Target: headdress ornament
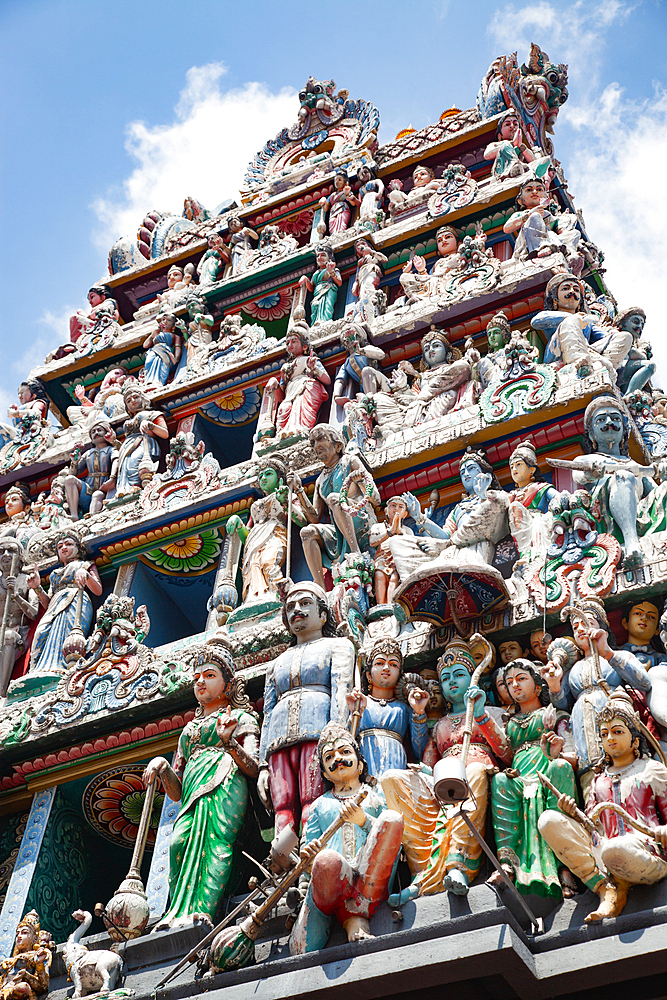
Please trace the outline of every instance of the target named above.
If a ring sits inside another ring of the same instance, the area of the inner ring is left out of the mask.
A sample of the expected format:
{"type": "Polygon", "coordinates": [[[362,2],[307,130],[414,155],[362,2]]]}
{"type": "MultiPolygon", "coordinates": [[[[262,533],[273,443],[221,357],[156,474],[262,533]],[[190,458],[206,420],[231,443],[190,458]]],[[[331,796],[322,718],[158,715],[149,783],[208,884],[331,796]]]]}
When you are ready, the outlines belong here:
{"type": "Polygon", "coordinates": [[[459,639],[455,639],[448,644],[444,652],[437,662],[438,677],[440,678],[443,670],[456,664],[460,664],[466,668],[471,676],[476,668],[476,663],[470,648],[468,644],[464,641],[459,639]]]}
{"type": "Polygon", "coordinates": [[[640,315],[646,321],[646,314],[643,308],[636,306],[631,306],[619,311],[613,321],[612,325],[615,327],[620,328],[623,321],[632,315],[640,315]]]}

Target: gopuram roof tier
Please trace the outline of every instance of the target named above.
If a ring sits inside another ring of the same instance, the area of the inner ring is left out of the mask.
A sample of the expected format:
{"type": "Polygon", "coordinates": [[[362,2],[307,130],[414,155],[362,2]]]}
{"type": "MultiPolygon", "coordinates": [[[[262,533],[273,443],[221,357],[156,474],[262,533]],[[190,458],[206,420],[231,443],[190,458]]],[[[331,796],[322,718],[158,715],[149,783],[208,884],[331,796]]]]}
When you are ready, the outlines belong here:
{"type": "Polygon", "coordinates": [[[119,238],[109,252],[109,273],[88,292],[89,307],[70,318],[70,337],[24,380],[0,430],[0,748],[0,987],[5,997],[66,997],[68,975],[78,996],[102,989],[110,996],[343,997],[428,997],[463,987],[473,997],[595,997],[610,984],[631,981],[639,998],[656,996],[667,959],[663,938],[667,832],[667,614],[667,414],[640,307],[617,302],[605,279],[604,258],[575,206],[551,138],[567,91],[567,69],[533,44],[525,64],[503,55],[488,68],[473,108],[444,110],[438,122],[379,146],[380,113],[373,103],[310,77],[299,94],[296,120],[256,152],[237,195],[211,211],[187,195],[182,214],[147,210],[136,235],[119,238]],[[30,988],[15,992],[20,969],[30,988]]]}

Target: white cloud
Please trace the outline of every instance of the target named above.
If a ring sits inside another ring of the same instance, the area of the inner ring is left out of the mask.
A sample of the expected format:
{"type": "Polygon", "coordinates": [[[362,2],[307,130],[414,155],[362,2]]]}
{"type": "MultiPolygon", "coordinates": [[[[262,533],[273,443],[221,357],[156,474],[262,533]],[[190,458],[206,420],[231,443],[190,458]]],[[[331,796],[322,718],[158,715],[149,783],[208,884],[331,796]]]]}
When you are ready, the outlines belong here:
{"type": "Polygon", "coordinates": [[[92,205],[103,225],[94,236],[101,249],[108,249],[119,236],[135,233],[146,212],[154,209],[182,214],[184,197],[193,196],[211,211],[224,200],[237,197],[247,165],[258,150],[282,128],[295,122],[298,108],[294,88],[284,88],[276,94],[259,82],[249,82],[239,88],[222,91],[219,84],[227,68],[219,62],[189,69],[172,124],[152,125],[137,121],[128,125],[126,149],[138,165],[122,184],[123,194],[120,199],[100,198],[92,205]]]}
{"type": "MultiPolygon", "coordinates": [[[[62,344],[69,342],[69,317],[75,313],[77,307],[65,306],[63,310],[56,314],[47,309],[39,319],[41,331],[30,337],[27,348],[11,363],[11,373],[15,376],[17,385],[33,369],[43,365],[46,355],[62,344]]],[[[4,404],[0,401],[0,407],[4,408],[4,404]]],[[[3,390],[2,396],[8,394],[3,390]]],[[[17,401],[13,397],[11,402],[17,401]]]]}

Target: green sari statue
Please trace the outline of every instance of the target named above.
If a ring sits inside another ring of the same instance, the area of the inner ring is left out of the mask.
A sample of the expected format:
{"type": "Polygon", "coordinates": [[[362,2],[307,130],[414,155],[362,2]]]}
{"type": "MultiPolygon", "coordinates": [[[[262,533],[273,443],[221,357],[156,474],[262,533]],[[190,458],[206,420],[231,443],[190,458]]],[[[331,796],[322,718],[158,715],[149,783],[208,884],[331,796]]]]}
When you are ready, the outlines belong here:
{"type": "Polygon", "coordinates": [[[194,692],[199,704],[196,717],[183,730],[172,769],[164,757],[153,758],[143,774],[146,783],[157,775],[171,798],[182,803],[174,825],[170,847],[170,906],[157,928],[180,926],[198,920],[213,924],[217,907],[224,895],[231,867],[234,843],[243,825],[248,796],[246,777],[256,777],[259,730],[256,718],[251,712],[241,679],[235,677],[231,650],[217,640],[194,651],[194,692]]]}

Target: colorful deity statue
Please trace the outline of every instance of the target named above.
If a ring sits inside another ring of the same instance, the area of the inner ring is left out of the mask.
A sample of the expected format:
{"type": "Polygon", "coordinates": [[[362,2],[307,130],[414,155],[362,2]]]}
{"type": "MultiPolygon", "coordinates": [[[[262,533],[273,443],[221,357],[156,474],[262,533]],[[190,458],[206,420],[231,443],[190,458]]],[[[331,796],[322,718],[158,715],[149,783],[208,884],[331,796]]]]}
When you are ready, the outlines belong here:
{"type": "Polygon", "coordinates": [[[245,254],[252,250],[252,240],[259,240],[258,234],[255,231],[244,225],[239,217],[234,215],[229,217],[228,222],[228,226],[230,234],[229,245],[231,253],[231,265],[232,263],[231,275],[235,276],[239,273],[241,262],[245,254]]]}
{"type": "Polygon", "coordinates": [[[69,525],[73,520],[68,507],[65,484],[65,480],[59,476],[52,481],[48,494],[45,492],[41,493],[33,506],[36,526],[41,530],[55,529],[60,530],[69,525]]]}
{"type": "Polygon", "coordinates": [[[409,730],[413,753],[417,758],[424,743],[427,727],[427,720],[421,699],[428,694],[413,684],[406,697],[402,655],[399,643],[387,638],[376,641],[368,653],[366,669],[361,688],[355,688],[347,695],[347,703],[351,713],[361,712],[357,734],[358,740],[372,776],[381,779],[386,770],[407,768],[407,757],[404,743],[409,730]]]}
{"type": "MultiPolygon", "coordinates": [[[[523,658],[516,658],[505,666],[503,675],[506,686],[516,708],[506,723],[506,731],[513,755],[511,770],[494,775],[491,784],[492,818],[498,858],[505,871],[521,893],[560,898],[563,884],[569,896],[575,889],[568,877],[558,872],[557,860],[538,834],[538,821],[542,813],[554,803],[554,795],[540,784],[538,774],[544,773],[561,793],[577,797],[573,766],[576,762],[567,713],[556,711],[551,704],[547,683],[531,662],[523,658]]],[[[494,884],[503,884],[498,874],[494,873],[489,880],[494,884]]]]}
{"type": "Polygon", "coordinates": [[[320,207],[325,214],[328,210],[328,230],[330,236],[343,232],[349,228],[352,207],[360,204],[359,198],[353,193],[345,170],[338,170],[334,178],[334,190],[330,195],[320,199],[320,207]]]}
{"type": "Polygon", "coordinates": [[[301,502],[305,515],[310,523],[301,529],[301,539],[308,567],[316,584],[324,588],[324,567],[329,568],[349,553],[358,553],[369,550],[369,531],[376,520],[372,505],[380,505],[378,489],[359,458],[346,452],[343,438],[336,428],[326,423],[313,428],[309,435],[309,441],[318,459],[323,463],[324,467],[317,479],[312,504],[305,491],[297,473],[290,472],[290,481],[301,502]],[[321,523],[326,512],[332,523],[321,523]]]}
{"type": "Polygon", "coordinates": [[[509,461],[510,472],[515,488],[510,493],[509,519],[510,529],[518,548],[521,559],[525,561],[543,558],[549,536],[550,526],[549,505],[558,495],[558,491],[551,484],[544,482],[539,470],[535,448],[531,441],[525,441],[518,445],[511,454],[509,461]]]}
{"type": "MultiPolygon", "coordinates": [[[[572,615],[572,630],[575,643],[584,657],[576,661],[566,675],[558,664],[550,662],[546,676],[559,708],[571,711],[571,723],[578,763],[578,777],[585,797],[593,778],[592,768],[601,758],[601,748],[594,726],[595,714],[602,710],[611,691],[623,684],[642,692],[649,692],[652,686],[650,676],[638,658],[630,651],[612,648],[609,642],[611,631],[602,600],[591,598],[577,604],[572,615]]],[[[551,645],[548,652],[553,655],[551,645]]]]}
{"type": "Polygon", "coordinates": [[[376,176],[376,169],[374,164],[362,164],[358,170],[357,175],[360,186],[356,194],[361,200],[358,227],[363,230],[376,231],[379,227],[379,223],[383,217],[382,208],[382,203],[384,191],[384,182],[376,176]]]}
{"type": "Polygon", "coordinates": [[[430,167],[423,165],[419,165],[414,168],[412,175],[413,184],[411,189],[407,193],[400,189],[391,190],[389,196],[389,211],[393,218],[398,214],[423,205],[431,195],[437,192],[440,183],[435,177],[435,171],[430,167]]]}
{"type": "Polygon", "coordinates": [[[36,592],[40,605],[46,610],[39,622],[32,641],[30,660],[30,672],[61,673],[66,667],[64,642],[77,625],[85,635],[91,628],[93,617],[93,606],[86,590],[99,597],[102,592],[102,584],[95,564],[84,559],[85,549],[74,528],[66,528],[58,536],[56,542],[56,552],[60,566],[50,573],[48,593],[41,586],[39,571],[35,568],[28,578],[28,586],[36,592]]]}
{"type": "Polygon", "coordinates": [[[518,233],[514,249],[513,258],[520,260],[528,260],[547,257],[557,252],[561,252],[565,256],[572,273],[579,274],[583,268],[584,259],[577,249],[582,235],[576,227],[578,220],[577,216],[571,213],[553,214],[548,191],[544,181],[532,175],[524,181],[516,198],[516,210],[503,227],[504,232],[508,234],[518,233]]]}
{"type": "Polygon", "coordinates": [[[652,349],[650,344],[642,339],[646,318],[645,312],[641,307],[633,306],[619,311],[613,321],[613,326],[620,331],[632,333],[632,345],[629,349],[627,361],[618,371],[617,380],[619,390],[625,396],[643,389],[655,373],[657,366],[652,360],[652,349]]]}
{"type": "Polygon", "coordinates": [[[530,651],[534,661],[546,665],[548,662],[548,648],[553,638],[540,627],[531,631],[529,638],[530,651]]]}
{"type": "MultiPolygon", "coordinates": [[[[419,770],[385,772],[381,782],[389,807],[402,811],[405,823],[404,848],[413,879],[409,887],[389,899],[392,904],[401,904],[420,895],[427,895],[447,890],[457,895],[467,894],[470,883],[480,871],[482,863],[482,848],[456,809],[439,805],[431,785],[419,770]]],[[[465,804],[466,812],[478,830],[485,828],[490,774],[503,762],[510,763],[511,751],[502,727],[486,708],[486,696],[481,688],[470,683],[477,666],[470,647],[464,640],[456,639],[448,644],[438,663],[440,685],[448,710],[434,726],[430,739],[422,745],[420,757],[425,761],[422,770],[429,775],[434,764],[443,757],[462,758],[466,711],[469,701],[474,702],[472,737],[465,767],[466,777],[471,793],[465,804]]],[[[424,708],[429,696],[415,698],[416,705],[424,708]]]]}
{"type": "MultiPolygon", "coordinates": [[[[242,597],[245,604],[278,600],[278,586],[283,578],[283,570],[287,549],[287,522],[288,514],[287,491],[287,469],[281,458],[271,457],[261,461],[258,473],[259,484],[265,495],[252,503],[247,525],[235,514],[227,520],[226,531],[228,535],[236,534],[244,545],[242,569],[243,587],[242,597]]],[[[300,528],[306,523],[306,517],[296,501],[292,507],[292,520],[300,528]]]]}
{"type": "Polygon", "coordinates": [[[116,472],[115,467],[119,454],[115,432],[107,421],[100,419],[90,429],[89,434],[92,447],[81,455],[80,450],[73,452],[71,456],[72,461],[71,472],[65,479],[65,488],[72,519],[77,520],[81,512],[95,514],[101,510],[105,499],[111,499],[114,495],[116,483],[116,472]]]}
{"type": "Polygon", "coordinates": [[[472,377],[472,366],[458,348],[452,347],[442,330],[433,326],[421,341],[423,361],[421,372],[416,371],[408,361],[400,362],[399,367],[408,374],[416,376],[420,378],[419,390],[415,398],[408,406],[404,416],[405,425],[411,427],[442,416],[451,411],[462,398],[465,387],[472,377]]]}
{"type": "Polygon", "coordinates": [[[483,389],[500,380],[506,372],[506,348],[510,341],[512,335],[509,321],[502,311],[493,316],[487,325],[486,329],[488,348],[486,355],[476,361],[476,372],[483,389]]]}
{"type": "Polygon", "coordinates": [[[5,495],[5,512],[9,519],[0,528],[0,537],[12,536],[16,538],[25,550],[30,538],[39,530],[32,512],[32,504],[29,484],[20,481],[12,484],[8,489],[5,495]]]}
{"type": "Polygon", "coordinates": [[[640,465],[629,456],[628,444],[630,431],[630,422],[625,408],[614,396],[602,394],[597,396],[587,407],[583,418],[589,453],[570,461],[551,459],[549,464],[571,469],[576,484],[589,492],[600,513],[595,517],[600,530],[616,537],[623,547],[625,568],[640,566],[644,558],[638,536],[664,530],[667,514],[665,507],[666,483],[657,486],[653,478],[654,468],[640,465]]]}
{"type": "Polygon", "coordinates": [[[524,642],[520,639],[508,639],[499,643],[497,649],[498,656],[502,669],[517,659],[526,657],[528,652],[524,647],[524,642]]]}
{"type": "Polygon", "coordinates": [[[247,778],[256,779],[259,730],[257,719],[250,707],[242,678],[236,676],[232,648],[220,638],[190,649],[193,667],[194,694],[199,706],[192,721],[187,724],[180,737],[173,766],[163,757],[154,757],[143,773],[144,784],[159,779],[170,798],[181,803],[171,836],[169,874],[170,901],[168,911],[160,920],[159,927],[173,927],[199,920],[212,924],[218,906],[224,895],[231,869],[234,844],[243,826],[248,799],[247,778]]]}
{"type": "Polygon", "coordinates": [[[37,1000],[44,997],[49,988],[50,971],[53,943],[49,935],[41,931],[39,914],[34,910],[30,910],[19,922],[16,928],[13,955],[0,962],[0,1000],[37,1000]]]}
{"type": "Polygon", "coordinates": [[[37,617],[39,605],[36,596],[28,587],[28,568],[25,564],[23,549],[18,539],[9,535],[0,535],[0,617],[3,623],[2,638],[2,647],[0,651],[0,705],[4,703],[13,670],[17,659],[24,653],[29,629],[26,617],[30,622],[37,617]]]}
{"type": "Polygon", "coordinates": [[[195,270],[195,265],[191,263],[184,266],[175,264],[170,267],[167,273],[167,288],[156,296],[156,301],[160,303],[160,311],[172,311],[183,304],[189,293],[195,270]]]}
{"type": "Polygon", "coordinates": [[[49,406],[49,400],[43,382],[37,378],[28,378],[19,384],[18,393],[19,404],[10,404],[7,413],[11,423],[0,423],[0,471],[6,473],[21,465],[30,465],[48,447],[52,440],[52,429],[47,417],[49,406]]]}
{"type": "Polygon", "coordinates": [[[599,897],[599,905],[584,918],[587,923],[596,923],[606,918],[618,916],[623,911],[631,885],[652,885],[667,876],[667,769],[664,764],[652,759],[644,728],[624,692],[614,692],[596,717],[595,726],[604,754],[603,769],[592,778],[584,816],[578,808],[574,796],[562,793],[557,800],[558,809],[552,808],[542,814],[539,820],[540,833],[555,855],[599,897]]]}
{"type": "Polygon", "coordinates": [[[119,496],[139,491],[142,484],[142,478],[150,478],[157,467],[157,461],[160,452],[158,439],[167,440],[169,434],[164,416],[161,412],[151,407],[151,400],[135,383],[124,387],[123,393],[126,409],[129,415],[123,426],[125,436],[119,451],[117,473],[117,491],[119,496]]]}
{"type": "Polygon", "coordinates": [[[197,265],[197,271],[199,278],[199,286],[204,287],[214,284],[222,279],[225,269],[231,258],[230,252],[224,243],[219,233],[210,233],[207,240],[208,248],[197,265]]]}
{"type": "Polygon", "coordinates": [[[304,435],[314,427],[321,406],[328,397],[327,387],[331,384],[331,378],[311,346],[308,332],[300,326],[296,326],[288,331],[285,340],[288,359],[281,367],[280,376],[269,379],[264,390],[257,429],[257,440],[267,437],[275,437],[279,440],[297,435],[304,435]]]}
{"type": "Polygon", "coordinates": [[[369,920],[387,898],[401,846],[403,820],[400,813],[386,808],[384,797],[378,786],[369,789],[367,782],[368,770],[362,751],[346,729],[330,722],[323,730],[317,746],[317,757],[325,790],[312,805],[304,834],[301,857],[313,859],[310,875],[303,878],[302,889],[307,892],[290,938],[290,953],[302,954],[323,948],[328,939],[333,918],[342,925],[350,942],[371,937],[369,920]],[[317,839],[338,818],[345,818],[344,823],[322,851],[317,839]],[[360,806],[354,800],[363,789],[368,793],[360,806]]]}
{"type": "Polygon", "coordinates": [[[651,729],[651,718],[647,718],[647,709],[657,726],[662,742],[667,738],[667,654],[655,645],[659,624],[663,625],[664,611],[662,619],[656,604],[648,600],[633,603],[621,623],[627,631],[628,639],[621,648],[630,652],[641,662],[648,672],[651,683],[651,690],[646,694],[633,689],[631,695],[634,707],[642,719],[651,729]]]}
{"type": "Polygon", "coordinates": [[[519,177],[530,171],[536,176],[542,176],[538,168],[551,162],[549,157],[536,161],[536,153],[523,141],[523,133],[519,116],[513,108],[504,113],[498,121],[496,137],[495,141],[487,145],[483,155],[486,160],[493,160],[492,175],[497,180],[519,177]]]}
{"type": "Polygon", "coordinates": [[[336,265],[333,249],[327,243],[319,243],[315,249],[315,253],[317,268],[311,278],[303,274],[300,279],[300,284],[313,294],[310,309],[310,327],[329,321],[333,319],[338,290],[342,284],[342,280],[340,272],[336,265]]]}
{"type": "Polygon", "coordinates": [[[143,343],[146,353],[142,375],[143,381],[148,385],[165,386],[170,376],[178,367],[183,347],[183,340],[184,324],[170,311],[161,311],[157,318],[158,329],[150,334],[143,343]]]}
{"type": "Polygon", "coordinates": [[[82,336],[91,334],[96,326],[112,323],[117,325],[120,318],[117,305],[108,286],[99,284],[94,286],[89,289],[87,296],[91,309],[87,314],[80,309],[69,321],[70,337],[71,343],[60,348],[61,356],[76,350],[77,343],[82,336]]]}
{"type": "Polygon", "coordinates": [[[89,423],[99,417],[104,417],[110,420],[114,418],[126,415],[122,391],[122,387],[129,377],[127,371],[122,367],[112,369],[104,377],[93,400],[87,396],[85,387],[82,383],[74,386],[74,395],[79,403],[67,407],[67,417],[73,424],[89,423]]]}
{"type": "Polygon", "coordinates": [[[550,338],[544,352],[544,363],[558,362],[575,365],[580,374],[589,374],[593,360],[601,361],[615,380],[615,372],[625,362],[632,343],[632,333],[612,327],[601,327],[594,316],[586,310],[584,287],[577,278],[565,273],[558,273],[548,281],[545,293],[544,309],[531,319],[531,326],[535,329],[544,331],[550,338]]]}
{"type": "Polygon", "coordinates": [[[449,226],[442,226],[436,232],[436,241],[438,252],[438,256],[429,273],[427,269],[425,259],[420,255],[411,256],[403,267],[399,280],[407,298],[408,302],[416,302],[422,299],[437,299],[441,288],[441,283],[459,264],[457,253],[459,243],[456,230],[449,226]]]}
{"type": "Polygon", "coordinates": [[[266,806],[273,805],[276,834],[289,824],[298,836],[301,825],[305,827],[312,803],[324,791],[317,763],[317,742],[327,721],[346,723],[348,716],[346,696],[352,687],[355,657],[354,647],[350,641],[338,636],[324,590],[310,581],[289,585],[283,596],[283,620],[293,637],[292,646],[268,665],[264,691],[264,718],[260,742],[258,791],[266,806]]]}
{"type": "Polygon", "coordinates": [[[355,251],[358,263],[352,290],[352,294],[355,300],[352,311],[352,319],[359,322],[370,322],[383,311],[385,299],[384,294],[379,291],[379,287],[382,276],[382,267],[387,261],[387,257],[375,249],[368,240],[362,238],[355,241],[355,251]]]}
{"type": "Polygon", "coordinates": [[[376,548],[374,585],[376,600],[379,605],[392,603],[394,595],[400,583],[400,578],[395,565],[389,542],[397,535],[414,536],[411,528],[402,523],[409,515],[406,499],[402,496],[392,496],[385,503],[385,521],[372,526],[369,538],[371,547],[376,548]]]}
{"type": "Polygon", "coordinates": [[[340,341],[347,358],[337,370],[333,388],[330,421],[334,426],[339,426],[345,421],[345,409],[348,403],[360,393],[372,394],[379,391],[389,391],[389,381],[379,369],[379,362],[385,358],[385,351],[369,343],[366,324],[350,322],[340,332],[340,341]]]}

